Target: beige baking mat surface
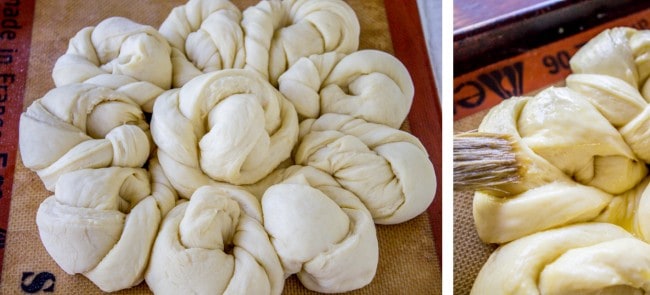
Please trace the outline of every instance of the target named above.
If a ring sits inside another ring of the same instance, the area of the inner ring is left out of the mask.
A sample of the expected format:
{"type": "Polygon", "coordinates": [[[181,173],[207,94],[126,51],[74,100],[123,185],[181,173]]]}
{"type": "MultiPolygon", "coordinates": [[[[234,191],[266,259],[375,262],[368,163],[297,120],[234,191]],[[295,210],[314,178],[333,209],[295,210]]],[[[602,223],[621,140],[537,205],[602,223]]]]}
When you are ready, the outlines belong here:
{"type": "MultiPolygon", "coordinates": [[[[57,58],[65,52],[69,39],[83,27],[95,25],[105,18],[113,16],[123,16],[140,23],[158,27],[174,6],[183,5],[186,1],[122,0],[101,1],[67,0],[36,1],[27,85],[24,104],[24,109],[52,88],[51,70],[57,58]]],[[[89,294],[102,293],[91,282],[81,275],[71,276],[62,271],[46,252],[40,241],[35,221],[35,215],[40,202],[50,195],[36,175],[24,167],[18,154],[2,276],[0,294],[19,294],[24,292],[22,287],[29,286],[34,288],[41,287],[36,291],[53,290],[55,294],[89,294]]],[[[392,226],[378,226],[377,232],[380,246],[380,260],[376,277],[370,285],[352,293],[359,294],[441,294],[441,275],[428,215],[425,213],[409,222],[392,226]]],[[[383,2],[379,0],[365,1],[347,1],[356,10],[361,26],[361,48],[373,48],[393,53],[383,2]]],[[[285,294],[312,294],[302,286],[294,276],[287,280],[284,290],[285,294]]],[[[149,290],[144,284],[118,293],[133,294],[149,294],[149,290]]],[[[241,9],[258,1],[234,1],[241,9]]]]}

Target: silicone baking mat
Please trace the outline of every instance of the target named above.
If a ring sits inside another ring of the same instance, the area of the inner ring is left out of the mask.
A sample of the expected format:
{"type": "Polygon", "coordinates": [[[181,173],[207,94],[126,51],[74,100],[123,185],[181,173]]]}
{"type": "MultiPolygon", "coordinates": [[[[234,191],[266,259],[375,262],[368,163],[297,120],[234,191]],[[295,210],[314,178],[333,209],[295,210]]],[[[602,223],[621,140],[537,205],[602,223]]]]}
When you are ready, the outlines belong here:
{"type": "MultiPolygon", "coordinates": [[[[35,174],[22,165],[18,148],[18,119],[21,112],[34,101],[53,88],[51,70],[56,59],[64,53],[69,39],[83,27],[95,25],[107,17],[122,16],[157,28],[174,6],[182,5],[186,1],[136,1],[122,0],[100,1],[78,0],[54,0],[32,1],[8,0],[1,3],[4,13],[1,23],[0,64],[0,181],[0,258],[2,262],[0,294],[52,292],[62,294],[92,294],[101,292],[91,282],[81,275],[70,276],[62,271],[47,254],[40,241],[35,223],[35,213],[41,201],[50,195],[35,174]]],[[[407,124],[403,127],[419,137],[425,145],[436,168],[437,180],[440,185],[440,127],[441,123],[440,108],[418,16],[416,1],[355,1],[347,1],[357,14],[361,25],[360,48],[371,48],[393,53],[406,65],[413,78],[416,89],[416,96],[407,124]]],[[[441,289],[440,218],[441,199],[439,186],[434,203],[427,212],[408,222],[393,226],[378,226],[378,237],[380,241],[380,261],[377,275],[370,285],[353,293],[362,294],[393,294],[406,292],[410,294],[439,294],[441,289]]],[[[286,282],[284,294],[311,294],[292,276],[286,282]]],[[[144,294],[150,293],[144,284],[119,293],[144,294]]],[[[232,1],[242,9],[258,1],[232,1]]]]}

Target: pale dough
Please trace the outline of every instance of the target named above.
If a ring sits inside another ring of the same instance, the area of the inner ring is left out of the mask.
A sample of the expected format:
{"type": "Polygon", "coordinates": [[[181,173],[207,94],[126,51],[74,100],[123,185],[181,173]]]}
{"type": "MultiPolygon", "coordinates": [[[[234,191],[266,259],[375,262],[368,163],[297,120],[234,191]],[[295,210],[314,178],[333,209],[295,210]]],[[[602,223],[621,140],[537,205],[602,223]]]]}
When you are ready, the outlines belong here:
{"type": "Polygon", "coordinates": [[[617,128],[623,138],[637,156],[646,163],[650,163],[650,152],[647,148],[650,144],[650,106],[639,91],[624,81],[611,76],[595,74],[573,74],[566,78],[566,83],[568,87],[581,93],[608,119],[613,126],[617,128]]]}
{"type": "Polygon", "coordinates": [[[85,168],[98,168],[111,166],[132,167],[142,167],[148,158],[151,149],[149,128],[141,108],[124,94],[110,89],[89,84],[72,84],[52,89],[41,98],[33,102],[21,116],[19,130],[19,148],[23,162],[27,168],[36,171],[48,190],[53,191],[57,180],[64,173],[85,168]]]}
{"type": "Polygon", "coordinates": [[[625,140],[639,157],[646,162],[650,162],[650,152],[647,148],[650,143],[650,122],[650,110],[648,103],[650,92],[650,86],[647,82],[650,72],[650,32],[646,30],[637,30],[630,28],[619,27],[605,30],[592,39],[574,55],[571,61],[571,66],[574,73],[565,79],[568,87],[581,93],[618,129],[625,140]]]}
{"type": "Polygon", "coordinates": [[[519,161],[525,161],[526,170],[520,181],[503,184],[496,187],[488,193],[497,197],[511,197],[524,192],[529,189],[535,188],[548,183],[557,181],[568,182],[573,181],[559,169],[542,157],[538,155],[526,145],[522,141],[518,128],[519,117],[522,110],[533,97],[512,97],[491,108],[485,116],[478,129],[481,132],[509,135],[517,144],[519,161]]]}
{"type": "Polygon", "coordinates": [[[144,107],[146,111],[150,112],[156,97],[154,93],[159,93],[171,87],[172,77],[171,48],[167,40],[156,30],[150,26],[139,24],[122,17],[112,17],[104,20],[95,27],[87,27],[79,31],[69,42],[69,46],[65,54],[57,59],[52,72],[52,77],[56,86],[62,86],[76,83],[89,82],[108,87],[117,84],[121,87],[127,87],[131,89],[130,94],[134,96],[134,100],[144,107]],[[129,77],[133,81],[128,81],[120,75],[129,77]],[[91,80],[97,76],[103,76],[102,78],[91,80]],[[112,79],[119,79],[120,82],[113,82],[112,79]]]}
{"type": "MultiPolygon", "coordinates": [[[[60,267],[68,274],[83,274],[105,292],[111,292],[135,286],[143,280],[151,249],[161,220],[165,212],[175,203],[175,193],[168,186],[157,187],[158,191],[151,192],[150,178],[146,170],[138,168],[127,168],[111,167],[98,169],[86,169],[74,171],[61,176],[54,195],[48,198],[40,205],[36,216],[36,220],[41,240],[47,251],[60,267]]],[[[164,182],[163,178],[153,181],[164,182]]]]}
{"type": "Polygon", "coordinates": [[[629,39],[636,31],[635,29],[623,27],[616,27],[618,28],[607,29],[595,36],[573,55],[570,61],[570,66],[573,73],[580,74],[584,73],[595,74],[602,74],[618,78],[628,83],[635,88],[639,87],[638,81],[639,77],[639,73],[636,67],[634,54],[632,49],[629,45],[629,39]]]}
{"type": "Polygon", "coordinates": [[[276,174],[282,180],[265,190],[261,202],[264,219],[264,226],[267,231],[284,267],[285,276],[296,274],[304,286],[311,290],[327,293],[341,293],[361,288],[371,282],[377,270],[379,251],[375,227],[372,217],[361,201],[352,193],[344,189],[328,174],[315,168],[304,166],[292,166],[276,174]]]}
{"type": "Polygon", "coordinates": [[[539,231],[569,224],[594,220],[607,207],[613,196],[592,187],[570,182],[552,182],[547,184],[531,189],[512,197],[501,197],[485,192],[475,192],[473,202],[473,216],[477,232],[482,241],[486,243],[505,243],[539,231]]]}
{"type": "Polygon", "coordinates": [[[527,169],[520,182],[503,185],[489,191],[479,191],[474,194],[473,213],[478,234],[482,241],[489,243],[504,243],[543,230],[573,223],[593,220],[606,208],[615,195],[625,192],[639,184],[648,172],[643,162],[637,159],[618,132],[581,94],[567,88],[548,88],[534,97],[518,97],[509,99],[492,108],[479,127],[480,132],[508,134],[519,144],[520,160],[526,165],[527,169]]]}
{"type": "Polygon", "coordinates": [[[316,119],[303,120],[300,127],[301,137],[294,155],[295,164],[315,167],[331,174],[345,188],[356,194],[370,211],[376,223],[383,224],[393,224],[403,222],[415,217],[426,210],[433,200],[436,188],[435,171],[424,147],[416,137],[406,132],[380,124],[371,123],[345,115],[337,114],[326,114],[316,119]]]}
{"type": "Polygon", "coordinates": [[[595,221],[612,223],[621,226],[629,232],[633,234],[638,238],[650,243],[650,220],[647,216],[647,212],[650,212],[650,193],[649,186],[650,178],[647,178],[634,188],[620,195],[615,196],[609,203],[605,210],[603,210],[595,220],[595,221]]]}
{"type": "Polygon", "coordinates": [[[609,292],[619,291],[615,294],[647,294],[650,290],[650,278],[645,270],[650,269],[650,245],[633,237],[630,233],[615,225],[604,223],[581,223],[540,232],[522,238],[501,246],[493,252],[479,273],[474,283],[471,294],[599,294],[614,294],[609,292]]]}
{"type": "Polygon", "coordinates": [[[217,182],[225,182],[238,185],[254,183],[271,173],[279,164],[289,158],[298,135],[298,119],[294,107],[270,84],[253,71],[241,69],[231,69],[203,74],[195,78],[179,89],[170,90],[159,97],[155,106],[151,124],[153,138],[158,147],[158,155],[162,165],[172,184],[183,197],[189,197],[197,187],[217,182]]]}
{"type": "Polygon", "coordinates": [[[239,9],[228,0],[190,0],[186,4],[174,8],[169,15],[161,25],[159,31],[169,42],[172,47],[173,79],[173,87],[177,88],[182,86],[193,78],[203,73],[232,68],[243,68],[245,64],[244,35],[240,22],[242,17],[239,9]]]}
{"type": "Polygon", "coordinates": [[[389,54],[378,50],[362,50],[346,55],[333,52],[301,58],[296,62],[284,73],[278,79],[279,89],[294,105],[299,115],[304,118],[316,118],[323,113],[334,113],[347,114],[370,122],[383,124],[395,128],[400,128],[409,112],[414,94],[414,86],[408,71],[404,65],[396,58],[389,54]]]}
{"type": "Polygon", "coordinates": [[[263,220],[259,201],[251,194],[235,186],[222,184],[205,186],[196,190],[190,200],[179,204],[165,217],[153,247],[151,258],[145,277],[147,284],[155,294],[281,294],[284,286],[284,273],[280,261],[262,224],[263,220]]]}
{"type": "Polygon", "coordinates": [[[271,0],[261,2],[244,10],[241,24],[245,33],[246,68],[256,71],[268,79],[271,83],[275,85],[279,76],[290,66],[302,57],[329,52],[351,53],[358,50],[360,30],[359,22],[353,9],[345,2],[341,0],[271,0]]]}
{"type": "MultiPolygon", "coordinates": [[[[644,163],[637,158],[620,134],[611,124],[582,94],[565,87],[550,87],[531,98],[525,98],[516,105],[516,101],[496,106],[494,111],[502,114],[498,116],[487,115],[479,127],[480,132],[499,132],[504,129],[503,125],[515,124],[509,127],[509,134],[516,132],[519,143],[548,162],[579,183],[595,187],[611,194],[618,194],[630,189],[636,185],[645,177],[647,170],[644,163]],[[501,111],[500,108],[509,108],[509,111],[501,111]]],[[[549,168],[543,168],[552,172],[546,179],[565,181],[549,168]]]]}

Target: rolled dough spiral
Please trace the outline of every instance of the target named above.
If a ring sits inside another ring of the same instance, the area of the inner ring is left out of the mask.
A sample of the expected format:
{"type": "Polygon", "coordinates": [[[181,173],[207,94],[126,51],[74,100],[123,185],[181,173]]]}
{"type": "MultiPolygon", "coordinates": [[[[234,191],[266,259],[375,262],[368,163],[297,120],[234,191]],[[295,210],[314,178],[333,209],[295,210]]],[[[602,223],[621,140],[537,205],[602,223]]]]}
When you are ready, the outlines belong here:
{"type": "Polygon", "coordinates": [[[148,285],[155,294],[279,294],[283,291],[284,281],[282,265],[262,224],[262,213],[259,202],[254,196],[237,187],[223,184],[204,186],[196,190],[190,200],[179,204],[164,219],[152,250],[151,260],[145,276],[148,285]]]}
{"type": "Polygon", "coordinates": [[[246,68],[256,71],[268,79],[271,83],[275,85],[279,76],[290,66],[302,57],[329,52],[351,53],[358,49],[360,29],[359,23],[353,9],[346,3],[340,0],[290,0],[284,1],[273,0],[269,1],[260,1],[257,5],[244,9],[242,23],[245,34],[246,68]]]}
{"type": "Polygon", "coordinates": [[[304,120],[300,125],[301,139],[293,157],[297,165],[312,166],[331,174],[342,186],[356,194],[370,211],[376,223],[383,224],[393,224],[406,221],[424,212],[432,201],[435,194],[436,186],[435,172],[427,153],[419,140],[409,133],[380,124],[369,123],[346,115],[336,114],[326,114],[316,119],[304,120]]]}
{"type": "Polygon", "coordinates": [[[77,83],[86,82],[108,87],[114,86],[125,87],[133,97],[146,111],[150,112],[157,95],[171,87],[172,75],[171,48],[165,38],[152,27],[136,23],[123,17],[112,17],[104,20],[95,27],[87,27],[78,32],[69,42],[69,46],[65,54],[58,59],[53,67],[52,77],[56,86],[62,86],[77,83]]]}
{"type": "Polygon", "coordinates": [[[404,65],[396,58],[389,54],[378,50],[362,50],[346,55],[333,52],[301,58],[278,78],[279,89],[294,105],[299,115],[305,118],[316,118],[323,113],[337,113],[350,115],[374,123],[384,124],[394,128],[399,128],[406,118],[410,109],[414,93],[414,86],[408,71],[404,65]]]}
{"type": "Polygon", "coordinates": [[[52,89],[41,98],[33,102],[21,116],[19,131],[19,144],[22,160],[26,167],[36,171],[48,190],[53,191],[57,180],[64,173],[85,168],[98,168],[111,166],[132,167],[142,167],[149,156],[151,147],[149,127],[145,120],[143,112],[139,106],[124,94],[110,89],[89,84],[72,84],[52,89]]]}
{"type": "MultiPolygon", "coordinates": [[[[150,251],[157,233],[159,224],[167,210],[175,205],[175,193],[167,186],[155,186],[156,191],[151,190],[150,179],[146,169],[111,167],[109,168],[76,170],[61,176],[54,195],[48,198],[40,205],[36,216],[36,220],[41,240],[47,251],[60,267],[68,274],[80,273],[87,277],[103,291],[110,292],[132,287],[140,283],[144,277],[144,272],[148,264],[150,251]]],[[[153,182],[164,183],[165,179],[155,179],[162,175],[155,174],[153,182]]],[[[151,165],[156,165],[154,160],[151,165]]]]}
{"type": "Polygon", "coordinates": [[[161,25],[159,31],[169,42],[172,47],[173,79],[173,87],[180,87],[193,78],[203,73],[232,68],[243,68],[245,64],[244,35],[243,30],[240,24],[241,18],[241,11],[228,0],[190,0],[184,5],[174,8],[169,15],[161,25]]]}
{"type": "Polygon", "coordinates": [[[199,75],[179,89],[170,90],[159,97],[155,106],[151,124],[153,138],[158,147],[158,155],[162,165],[173,185],[183,197],[189,197],[197,187],[217,182],[226,182],[234,184],[248,184],[256,182],[266,176],[282,162],[289,157],[298,135],[298,118],[292,105],[275,89],[255,72],[242,69],[230,69],[199,75]]]}
{"type": "Polygon", "coordinates": [[[271,237],[271,241],[281,260],[286,276],[296,273],[302,284],[311,290],[328,293],[345,292],[361,288],[371,282],[376,272],[379,252],[375,228],[372,217],[361,201],[352,193],[342,188],[330,175],[313,167],[291,166],[281,173],[282,181],[269,187],[265,192],[261,200],[265,228],[271,237]]]}

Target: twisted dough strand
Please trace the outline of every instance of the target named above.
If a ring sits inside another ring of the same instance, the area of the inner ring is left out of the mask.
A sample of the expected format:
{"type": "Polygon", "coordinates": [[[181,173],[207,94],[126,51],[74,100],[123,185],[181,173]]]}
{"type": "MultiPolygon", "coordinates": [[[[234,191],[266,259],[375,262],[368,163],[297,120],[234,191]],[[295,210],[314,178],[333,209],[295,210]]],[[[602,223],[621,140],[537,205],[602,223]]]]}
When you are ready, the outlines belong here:
{"type": "Polygon", "coordinates": [[[301,140],[294,153],[294,159],[297,164],[315,167],[332,175],[345,188],[355,193],[370,211],[376,223],[389,224],[404,222],[422,213],[433,200],[436,188],[435,173],[426,151],[418,139],[409,133],[383,125],[370,123],[346,115],[334,114],[326,114],[315,120],[311,119],[303,121],[300,126],[301,140]]]}
{"type": "Polygon", "coordinates": [[[169,15],[161,25],[159,31],[170,43],[172,47],[173,79],[173,86],[179,88],[193,78],[203,73],[224,69],[235,68],[243,68],[245,63],[244,34],[240,24],[241,18],[241,12],[234,4],[226,0],[213,1],[209,0],[190,0],[184,5],[174,8],[169,15]]]}
{"type": "Polygon", "coordinates": [[[606,223],[582,223],[536,233],[501,246],[492,254],[479,273],[472,288],[471,294],[572,294],[594,292],[617,289],[628,294],[633,291],[649,292],[650,278],[642,270],[650,268],[650,245],[634,238],[626,231],[618,226],[606,223]]]}
{"type": "MultiPolygon", "coordinates": [[[[152,194],[149,177],[145,169],[111,167],[110,168],[77,170],[61,176],[54,195],[46,199],[39,207],[36,219],[41,240],[49,254],[64,271],[70,274],[80,273],[87,277],[106,293],[132,287],[140,283],[144,277],[144,272],[149,261],[149,255],[160,222],[166,211],[175,201],[175,194],[167,188],[156,186],[152,194]]],[[[154,160],[152,169],[156,170],[154,160]]],[[[157,179],[158,183],[165,180],[157,179]]]]}
{"type": "Polygon", "coordinates": [[[177,294],[191,292],[201,294],[281,294],[284,282],[282,266],[262,225],[262,214],[259,202],[255,197],[237,187],[222,184],[216,185],[204,186],[196,190],[190,201],[179,204],[165,217],[153,247],[150,263],[145,276],[148,285],[157,294],[177,294]]]}
{"type": "Polygon", "coordinates": [[[357,50],[359,41],[360,27],[353,9],[345,1],[335,0],[290,0],[286,1],[273,0],[261,2],[244,10],[242,24],[245,33],[246,67],[259,73],[275,85],[279,76],[290,66],[302,57],[330,52],[350,53],[357,50]]]}
{"type": "Polygon", "coordinates": [[[384,124],[394,128],[399,128],[404,121],[410,109],[414,93],[413,83],[407,70],[401,62],[390,54],[375,50],[361,50],[348,55],[332,52],[300,59],[278,78],[279,90],[295,105],[299,115],[305,118],[316,118],[323,113],[334,113],[345,114],[374,123],[384,124]]]}
{"type": "Polygon", "coordinates": [[[57,87],[76,83],[82,83],[86,82],[108,87],[117,84],[111,79],[120,79],[119,85],[135,90],[129,92],[139,104],[143,106],[146,111],[151,111],[155,98],[154,93],[158,94],[171,87],[172,75],[171,48],[166,40],[152,27],[136,23],[128,19],[120,17],[113,17],[104,20],[95,27],[88,27],[81,30],[70,40],[67,52],[57,60],[53,68],[52,77],[57,87]],[[119,76],[126,76],[133,80],[128,81],[119,76]],[[103,77],[92,79],[97,76],[103,77]]]}
{"type": "Polygon", "coordinates": [[[172,184],[182,196],[189,197],[195,189],[201,186],[217,182],[226,182],[234,184],[249,184],[258,181],[267,175],[289,156],[298,134],[297,116],[293,107],[279,92],[254,72],[241,69],[232,69],[204,74],[192,80],[180,89],[171,90],[162,95],[156,103],[152,119],[152,135],[159,149],[159,159],[172,184]]]}
{"type": "Polygon", "coordinates": [[[150,149],[150,140],[149,127],[139,106],[125,95],[110,89],[89,84],[73,84],[54,89],[28,107],[21,117],[19,144],[22,158],[25,166],[37,172],[48,190],[53,191],[57,180],[64,173],[85,168],[98,168],[111,166],[132,167],[141,167],[149,157],[150,149]]]}
{"type": "Polygon", "coordinates": [[[302,284],[311,290],[328,293],[349,291],[361,288],[371,282],[376,272],[378,261],[378,243],[374,223],[370,213],[356,196],[343,188],[328,174],[312,167],[292,166],[276,172],[270,177],[278,181],[265,190],[261,201],[264,218],[264,226],[267,231],[283,265],[286,276],[296,273],[302,284]]]}

